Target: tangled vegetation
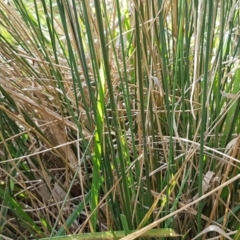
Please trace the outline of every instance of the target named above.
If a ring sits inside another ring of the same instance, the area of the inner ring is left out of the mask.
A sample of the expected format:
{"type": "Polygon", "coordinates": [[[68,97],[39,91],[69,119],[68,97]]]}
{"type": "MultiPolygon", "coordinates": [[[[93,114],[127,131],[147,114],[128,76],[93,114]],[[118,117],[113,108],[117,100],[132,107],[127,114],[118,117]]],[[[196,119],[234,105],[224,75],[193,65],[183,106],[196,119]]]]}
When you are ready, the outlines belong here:
{"type": "Polygon", "coordinates": [[[95,0],[14,0],[0,2],[0,212],[0,239],[57,239],[61,236],[68,240],[70,234],[76,234],[76,239],[133,239],[141,237],[145,239],[240,239],[240,119],[239,18],[239,0],[196,1],[178,0],[127,1],[95,0]]]}

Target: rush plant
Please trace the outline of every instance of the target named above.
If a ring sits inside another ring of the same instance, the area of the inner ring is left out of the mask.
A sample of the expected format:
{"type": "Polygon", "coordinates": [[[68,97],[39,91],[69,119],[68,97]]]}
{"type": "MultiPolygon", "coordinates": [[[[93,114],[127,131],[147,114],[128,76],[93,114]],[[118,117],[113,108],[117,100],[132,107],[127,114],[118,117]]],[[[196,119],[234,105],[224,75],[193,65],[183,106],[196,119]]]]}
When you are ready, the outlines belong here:
{"type": "Polygon", "coordinates": [[[76,239],[117,239],[154,238],[203,239],[216,237],[223,239],[239,239],[240,227],[240,141],[239,132],[240,128],[239,11],[239,0],[200,0],[196,1],[176,0],[129,1],[125,0],[13,0],[0,2],[0,204],[0,237],[8,239],[68,239],[72,233],[76,239]]]}

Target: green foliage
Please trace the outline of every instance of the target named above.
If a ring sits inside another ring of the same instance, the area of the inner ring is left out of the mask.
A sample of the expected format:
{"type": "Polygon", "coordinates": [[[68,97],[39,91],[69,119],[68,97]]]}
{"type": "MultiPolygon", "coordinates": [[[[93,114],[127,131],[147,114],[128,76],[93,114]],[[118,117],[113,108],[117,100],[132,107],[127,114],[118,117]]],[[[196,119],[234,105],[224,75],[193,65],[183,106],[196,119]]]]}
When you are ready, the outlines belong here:
{"type": "Polygon", "coordinates": [[[200,238],[230,235],[231,231],[239,236],[239,180],[240,176],[239,153],[239,115],[240,111],[239,90],[240,85],[238,28],[239,24],[239,10],[234,1],[176,1],[102,1],[98,0],[84,1],[45,0],[37,1],[13,0],[9,4],[0,0],[0,69],[1,73],[0,92],[0,234],[13,239],[48,238],[57,239],[66,234],[88,232],[87,238],[112,238],[134,239],[138,237],[177,237],[184,235],[184,239],[200,238]]]}

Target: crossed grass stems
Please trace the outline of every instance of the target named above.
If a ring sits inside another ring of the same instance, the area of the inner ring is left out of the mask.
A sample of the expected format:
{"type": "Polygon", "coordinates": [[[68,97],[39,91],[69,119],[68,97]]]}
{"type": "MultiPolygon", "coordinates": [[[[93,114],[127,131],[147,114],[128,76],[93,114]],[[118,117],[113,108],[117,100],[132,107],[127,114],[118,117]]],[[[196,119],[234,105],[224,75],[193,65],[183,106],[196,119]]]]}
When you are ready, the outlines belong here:
{"type": "Polygon", "coordinates": [[[195,6],[183,1],[171,6],[167,2],[160,4],[156,1],[142,3],[134,2],[134,7],[124,8],[118,0],[111,6],[102,1],[95,1],[92,7],[83,2],[58,1],[54,2],[36,1],[29,3],[22,1],[14,1],[9,5],[1,2],[0,54],[1,58],[1,160],[1,225],[2,233],[11,238],[54,237],[64,234],[116,230],[124,230],[125,234],[135,229],[126,239],[132,239],[155,226],[159,229],[158,236],[179,236],[175,233],[184,234],[191,239],[199,234],[211,236],[232,236],[239,228],[239,90],[238,45],[231,41],[237,32],[238,12],[236,5],[230,4],[223,5],[222,1],[195,6]],[[206,13],[196,18],[196,8],[206,6],[206,13]],[[221,14],[226,17],[224,22],[221,14]],[[197,202],[188,207],[193,201],[197,202]]]}

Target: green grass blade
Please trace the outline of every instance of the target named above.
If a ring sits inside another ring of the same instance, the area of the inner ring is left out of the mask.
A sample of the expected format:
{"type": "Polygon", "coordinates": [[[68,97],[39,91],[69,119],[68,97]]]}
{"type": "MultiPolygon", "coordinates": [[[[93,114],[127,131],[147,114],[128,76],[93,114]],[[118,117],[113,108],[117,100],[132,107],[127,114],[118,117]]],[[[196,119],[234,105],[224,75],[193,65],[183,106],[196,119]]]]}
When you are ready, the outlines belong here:
{"type": "MultiPolygon", "coordinates": [[[[65,223],[67,228],[71,227],[71,226],[74,222],[79,216],[84,209],[85,206],[84,206],[86,203],[87,205],[90,200],[91,192],[89,192],[84,196],[84,200],[81,201],[72,213],[68,218],[65,223]]],[[[51,238],[54,239],[58,236],[60,236],[64,235],[65,231],[65,230],[63,227],[59,229],[55,235],[54,233],[54,237],[51,238]]]]}

